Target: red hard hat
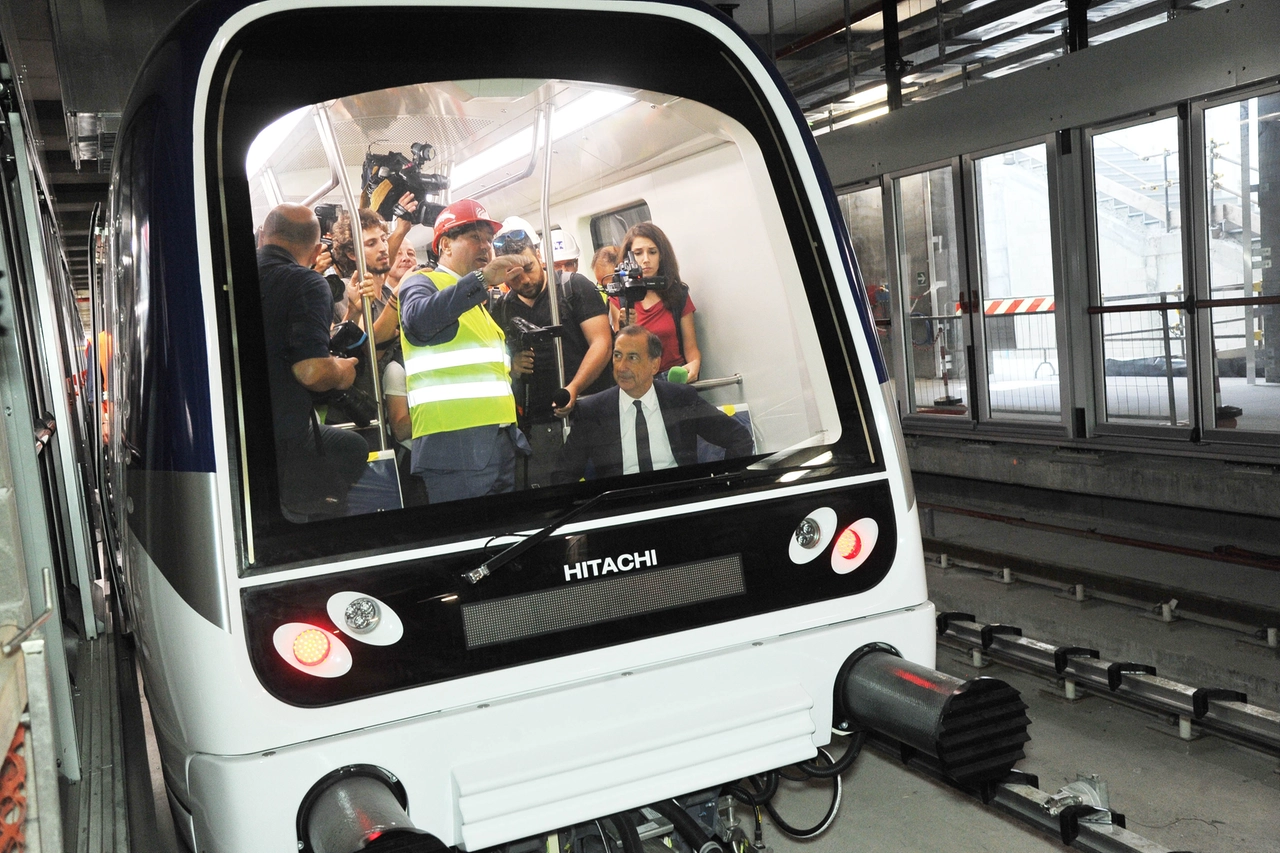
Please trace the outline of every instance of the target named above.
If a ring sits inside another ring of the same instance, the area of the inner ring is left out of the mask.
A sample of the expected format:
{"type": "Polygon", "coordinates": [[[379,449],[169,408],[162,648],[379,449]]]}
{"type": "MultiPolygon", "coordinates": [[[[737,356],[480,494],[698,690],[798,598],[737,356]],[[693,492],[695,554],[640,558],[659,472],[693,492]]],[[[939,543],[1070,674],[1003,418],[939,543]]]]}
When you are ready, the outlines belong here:
{"type": "Polygon", "coordinates": [[[495,234],[502,228],[501,223],[490,218],[484,207],[478,202],[472,199],[462,199],[448,206],[439,214],[434,225],[434,233],[432,245],[432,251],[439,255],[439,240],[447,232],[472,223],[481,222],[489,224],[495,234]]]}

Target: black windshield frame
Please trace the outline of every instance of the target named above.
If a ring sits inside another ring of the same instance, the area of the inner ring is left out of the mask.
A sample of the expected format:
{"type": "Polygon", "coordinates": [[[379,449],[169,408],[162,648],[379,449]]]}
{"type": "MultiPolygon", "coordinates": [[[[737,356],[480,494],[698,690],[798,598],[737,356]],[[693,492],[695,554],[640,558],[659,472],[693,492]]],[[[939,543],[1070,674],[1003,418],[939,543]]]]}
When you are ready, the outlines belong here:
{"type": "MultiPolygon", "coordinates": [[[[836,478],[885,470],[863,368],[855,362],[853,338],[862,328],[848,323],[827,253],[817,238],[825,207],[810,204],[793,151],[753,76],[723,44],[700,27],[657,14],[503,9],[399,8],[306,10],[275,14],[248,25],[230,40],[214,71],[204,131],[210,206],[208,211],[223,370],[225,403],[233,476],[252,471],[247,483],[234,483],[240,522],[252,530],[253,551],[242,550],[242,571],[280,568],[467,540],[542,526],[576,502],[623,484],[658,484],[741,469],[750,460],[740,459],[685,468],[381,513],[297,524],[280,513],[267,372],[244,367],[266,362],[248,185],[244,167],[248,147],[266,125],[296,108],[354,94],[426,82],[485,78],[574,79],[667,93],[701,102],[737,120],[759,144],[805,289],[841,423],[841,438],[824,448],[833,454],[820,477],[836,478]],[[420,50],[387,48],[391,33],[510,33],[497,60],[489,50],[466,48],[450,38],[411,38],[406,44],[430,44],[420,50]],[[631,54],[610,47],[584,63],[583,52],[545,50],[545,44],[592,44],[602,41],[634,46],[631,54]],[[386,15],[397,20],[394,30],[385,27],[386,15]],[[324,50],[316,46],[338,43],[342,49],[324,50]]],[[[609,513],[643,510],[668,503],[670,498],[657,497],[608,508],[609,513]]],[[[740,487],[750,492],[764,486],[751,480],[740,487]]]]}

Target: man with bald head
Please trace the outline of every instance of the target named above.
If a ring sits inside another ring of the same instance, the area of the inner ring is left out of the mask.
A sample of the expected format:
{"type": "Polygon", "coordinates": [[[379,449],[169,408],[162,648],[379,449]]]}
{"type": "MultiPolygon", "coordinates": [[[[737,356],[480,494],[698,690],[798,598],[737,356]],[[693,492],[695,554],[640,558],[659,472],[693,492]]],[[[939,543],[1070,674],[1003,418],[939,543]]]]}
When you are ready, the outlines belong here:
{"type": "Polygon", "coordinates": [[[281,204],[267,215],[257,256],[281,502],[286,517],[296,521],[345,514],[347,493],[364,472],[369,448],[361,436],[320,424],[315,414],[312,393],[350,388],[356,377],[357,358],[337,358],[328,351],[333,294],[325,278],[310,268],[322,250],[319,222],[311,210],[298,204],[281,204]]]}

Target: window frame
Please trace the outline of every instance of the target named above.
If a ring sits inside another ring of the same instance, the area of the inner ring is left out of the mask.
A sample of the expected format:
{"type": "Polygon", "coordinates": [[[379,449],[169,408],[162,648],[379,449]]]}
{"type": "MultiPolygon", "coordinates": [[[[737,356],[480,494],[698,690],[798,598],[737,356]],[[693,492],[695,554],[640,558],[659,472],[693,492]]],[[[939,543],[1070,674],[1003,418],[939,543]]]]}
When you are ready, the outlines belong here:
{"type": "MultiPolygon", "coordinates": [[[[233,35],[215,69],[205,125],[195,130],[206,138],[204,179],[209,187],[207,212],[215,280],[227,282],[227,289],[215,295],[220,320],[218,338],[223,377],[236,377],[223,385],[231,468],[255,472],[236,494],[241,576],[441,546],[536,527],[560,516],[567,501],[595,496],[607,488],[577,485],[519,493],[519,512],[505,494],[482,506],[466,502],[400,510],[395,524],[376,515],[331,519],[321,525],[293,525],[283,520],[275,494],[276,461],[270,435],[269,396],[264,396],[265,379],[241,370],[242,360],[264,353],[251,228],[241,228],[251,215],[249,183],[241,164],[251,140],[277,115],[308,104],[399,85],[433,81],[433,66],[415,58],[375,63],[361,63],[375,48],[361,48],[349,60],[352,76],[312,74],[314,63],[292,62],[274,94],[256,91],[251,99],[241,90],[292,43],[304,43],[312,32],[331,31],[336,15],[358,34],[372,28],[350,9],[325,10],[268,15],[233,35]],[[414,525],[432,518],[426,533],[414,533],[414,525]]],[[[789,117],[768,107],[758,81],[727,50],[704,53],[703,63],[729,63],[723,73],[742,80],[741,88],[713,91],[710,81],[659,65],[646,67],[623,84],[695,99],[741,123],[760,150],[767,182],[759,191],[772,191],[787,233],[822,353],[822,360],[810,369],[827,371],[843,426],[840,438],[826,448],[837,453],[837,463],[824,470],[823,479],[885,474],[883,426],[872,415],[874,366],[857,362],[854,336],[865,334],[862,318],[840,309],[844,297],[837,289],[845,273],[832,267],[835,248],[811,240],[822,217],[831,215],[829,196],[811,197],[800,170],[811,152],[784,145],[780,124],[789,117]]],[[[642,30],[658,27],[671,42],[681,26],[681,39],[706,44],[716,36],[692,25],[644,12],[570,11],[552,21],[534,18],[534,10],[486,10],[507,22],[527,16],[534,31],[606,17],[612,22],[642,24],[642,30]]],[[[533,76],[573,80],[572,60],[531,50],[508,68],[552,72],[533,76]]],[[[600,510],[600,517],[667,507],[688,497],[654,494],[600,510]]],[[[473,65],[486,70],[484,56],[452,61],[446,79],[467,79],[473,65]]],[[[627,485],[649,486],[689,478],[675,469],[627,485]]],[[[477,10],[407,9],[412,16],[477,15],[477,10]]],[[[746,482],[730,494],[744,498],[768,486],[746,482]]],[[[717,463],[707,463],[699,473],[709,474],[717,463]]],[[[720,462],[725,472],[742,466],[720,462]]],[[[617,76],[608,66],[600,74],[617,76]]]]}
{"type": "MultiPolygon", "coordinates": [[[[1188,156],[1185,111],[1180,104],[1145,111],[1083,128],[1082,198],[1086,220],[1086,241],[1089,327],[1091,332],[1090,350],[1092,359],[1092,391],[1095,420],[1091,434],[1100,437],[1135,437],[1191,441],[1198,435],[1198,381],[1193,375],[1199,367],[1195,358],[1187,358],[1187,401],[1189,425],[1117,423],[1109,419],[1103,340],[1103,316],[1110,312],[1103,310],[1096,191],[1094,138],[1099,135],[1172,118],[1176,120],[1179,168],[1179,226],[1181,230],[1182,280],[1184,295],[1193,299],[1195,281],[1192,271],[1192,248],[1190,244],[1188,216],[1190,211],[1188,156]]],[[[1196,352],[1198,335],[1195,322],[1189,320],[1186,353],[1196,352]]],[[[1182,303],[1170,303],[1166,310],[1182,309],[1190,317],[1192,313],[1185,298],[1182,303]]],[[[1144,303],[1152,313],[1159,312],[1158,303],[1144,303]]]]}
{"type": "Polygon", "coordinates": [[[1213,299],[1211,287],[1207,184],[1205,113],[1212,109],[1268,95],[1280,94],[1280,81],[1274,81],[1245,87],[1190,102],[1187,121],[1190,144],[1196,155],[1190,159],[1188,184],[1195,187],[1189,206],[1195,226],[1190,235],[1196,304],[1192,315],[1197,334],[1196,359],[1201,367],[1198,371],[1200,405],[1197,414],[1200,435],[1204,440],[1220,443],[1280,449],[1280,429],[1268,432],[1218,427],[1213,383],[1216,372],[1216,352],[1212,324],[1213,299]]]}
{"type": "Polygon", "coordinates": [[[976,418],[981,428],[1066,437],[1068,432],[1071,396],[1062,369],[1067,318],[1061,246],[1062,242],[1060,172],[1058,166],[1059,145],[1055,134],[1047,134],[965,154],[961,158],[964,179],[967,185],[965,216],[968,250],[969,305],[973,304],[976,295],[984,308],[987,297],[981,273],[979,190],[976,161],[1044,144],[1046,156],[1047,203],[1049,211],[1052,283],[1055,302],[1054,333],[1059,362],[1058,381],[1059,411],[1056,423],[1050,416],[1036,420],[1013,417],[992,416],[984,312],[973,313],[972,307],[965,315],[976,330],[972,335],[974,369],[982,392],[976,418]]]}

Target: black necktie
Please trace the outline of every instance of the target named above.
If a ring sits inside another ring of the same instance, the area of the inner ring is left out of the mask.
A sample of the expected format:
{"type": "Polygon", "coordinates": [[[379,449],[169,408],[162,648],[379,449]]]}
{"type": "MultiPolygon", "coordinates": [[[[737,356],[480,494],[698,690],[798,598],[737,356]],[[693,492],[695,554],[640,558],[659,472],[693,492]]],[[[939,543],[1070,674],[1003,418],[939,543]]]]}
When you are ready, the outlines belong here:
{"type": "Polygon", "coordinates": [[[634,400],[635,414],[635,429],[636,449],[638,461],[639,471],[644,472],[653,470],[649,441],[649,433],[646,420],[640,400],[634,400]]]}

